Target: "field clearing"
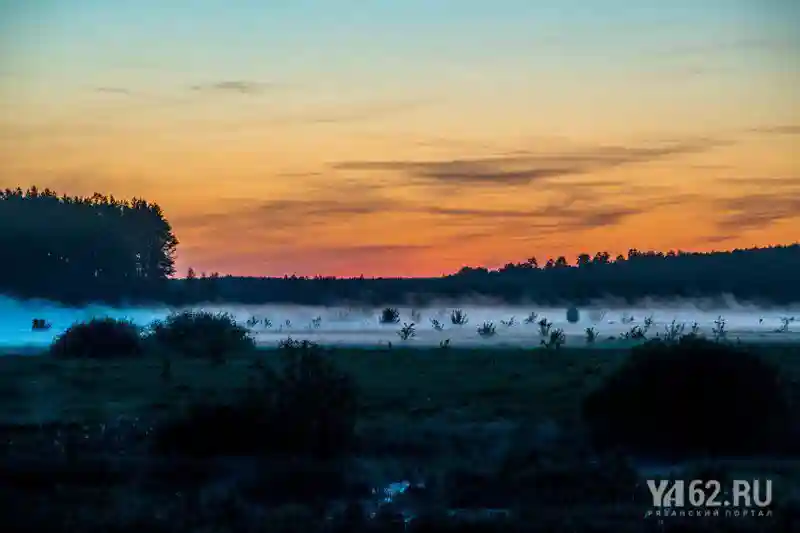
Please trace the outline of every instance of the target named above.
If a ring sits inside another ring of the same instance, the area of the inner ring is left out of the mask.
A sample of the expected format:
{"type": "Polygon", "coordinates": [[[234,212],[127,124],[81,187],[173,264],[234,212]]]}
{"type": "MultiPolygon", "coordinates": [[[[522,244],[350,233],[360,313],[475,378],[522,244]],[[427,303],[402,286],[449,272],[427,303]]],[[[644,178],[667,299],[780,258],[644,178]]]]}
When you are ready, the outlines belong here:
{"type": "MultiPolygon", "coordinates": [[[[398,417],[422,418],[432,416],[475,421],[488,421],[500,419],[531,420],[551,419],[568,424],[576,419],[581,398],[629,355],[629,349],[563,348],[559,350],[506,348],[394,348],[331,348],[328,352],[338,367],[352,376],[361,390],[363,418],[398,417]]],[[[260,364],[269,365],[279,362],[279,352],[271,349],[260,349],[253,355],[232,358],[223,364],[189,358],[172,358],[170,380],[162,378],[163,362],[158,356],[137,359],[89,360],[59,360],[49,356],[7,355],[0,358],[0,424],[41,424],[70,421],[91,423],[121,416],[156,417],[176,411],[194,400],[225,399],[245,388],[260,364]]],[[[800,344],[749,345],[779,367],[790,381],[800,384],[800,344]]]]}

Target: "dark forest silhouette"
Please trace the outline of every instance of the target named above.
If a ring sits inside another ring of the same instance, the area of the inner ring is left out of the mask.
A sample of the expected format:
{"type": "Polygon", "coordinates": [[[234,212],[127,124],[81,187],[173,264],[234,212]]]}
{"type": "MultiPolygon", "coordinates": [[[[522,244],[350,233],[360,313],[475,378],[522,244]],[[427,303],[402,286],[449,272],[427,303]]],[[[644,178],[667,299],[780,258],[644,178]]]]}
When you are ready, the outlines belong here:
{"type": "Polygon", "coordinates": [[[707,253],[681,252],[647,252],[631,249],[626,256],[611,257],[607,252],[580,255],[573,266],[563,256],[540,263],[534,258],[495,269],[465,267],[455,274],[434,278],[346,278],[286,276],[279,278],[221,276],[217,273],[196,275],[192,269],[186,278],[176,279],[174,262],[178,241],[159,206],[139,198],[124,201],[97,193],[90,197],[66,196],[32,187],[26,191],[6,189],[0,193],[0,249],[4,254],[0,266],[0,293],[25,298],[43,298],[74,304],[90,302],[125,303],[159,302],[176,305],[210,301],[233,303],[290,303],[316,305],[351,303],[378,304],[389,302],[405,302],[418,305],[434,299],[461,299],[482,296],[496,298],[511,303],[529,301],[559,303],[566,301],[578,303],[611,296],[631,301],[645,297],[718,297],[727,293],[741,300],[775,304],[800,301],[800,244],[707,253]]]}

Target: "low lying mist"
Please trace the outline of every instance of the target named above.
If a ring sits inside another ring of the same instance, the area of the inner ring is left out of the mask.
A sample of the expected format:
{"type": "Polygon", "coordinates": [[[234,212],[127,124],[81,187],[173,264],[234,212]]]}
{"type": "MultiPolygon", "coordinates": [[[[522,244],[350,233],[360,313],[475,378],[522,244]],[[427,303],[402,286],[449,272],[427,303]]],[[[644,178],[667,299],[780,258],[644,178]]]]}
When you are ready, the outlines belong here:
{"type": "Polygon", "coordinates": [[[727,337],[747,341],[800,341],[800,304],[778,308],[739,303],[731,297],[697,300],[682,299],[664,300],[646,299],[631,305],[611,298],[578,308],[578,321],[567,321],[567,306],[560,307],[534,304],[511,305],[483,300],[458,303],[440,302],[422,307],[386,305],[397,310],[396,321],[381,322],[383,307],[340,306],[332,307],[268,304],[264,305],[246,305],[211,303],[181,308],[162,306],[124,308],[94,305],[79,308],[62,306],[49,301],[35,300],[23,301],[0,296],[0,344],[4,349],[45,347],[72,324],[102,317],[125,319],[143,327],[174,312],[193,310],[229,313],[239,322],[248,326],[259,344],[271,346],[288,337],[312,340],[321,344],[374,346],[392,342],[418,346],[437,345],[448,339],[455,345],[491,344],[538,345],[542,336],[540,322],[544,319],[555,329],[563,330],[568,344],[583,343],[587,328],[592,328],[600,342],[623,336],[634,327],[646,328],[650,337],[662,333],[673,324],[696,328],[700,333],[710,335],[722,316],[727,337]],[[464,311],[467,320],[466,324],[454,324],[451,315],[456,308],[464,311]],[[413,323],[414,335],[403,341],[399,335],[399,329],[413,323]],[[480,335],[477,328],[490,323],[496,332],[492,335],[480,335]],[[46,322],[49,327],[43,330],[31,328],[34,318],[46,322]]]}

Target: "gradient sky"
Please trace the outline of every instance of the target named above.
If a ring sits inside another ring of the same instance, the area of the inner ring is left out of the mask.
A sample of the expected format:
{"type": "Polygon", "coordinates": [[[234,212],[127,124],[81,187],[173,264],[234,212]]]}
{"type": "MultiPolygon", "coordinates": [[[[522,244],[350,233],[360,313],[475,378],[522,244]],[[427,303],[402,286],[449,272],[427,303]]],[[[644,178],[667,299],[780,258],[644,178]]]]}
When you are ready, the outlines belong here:
{"type": "Polygon", "coordinates": [[[142,196],[162,205],[180,240],[178,268],[248,275],[440,275],[466,264],[495,266],[510,261],[607,250],[615,254],[631,248],[703,250],[796,242],[800,235],[800,2],[793,0],[349,0],[0,0],[0,187],[46,186],[68,194],[112,193],[119,197],[142,196]]]}

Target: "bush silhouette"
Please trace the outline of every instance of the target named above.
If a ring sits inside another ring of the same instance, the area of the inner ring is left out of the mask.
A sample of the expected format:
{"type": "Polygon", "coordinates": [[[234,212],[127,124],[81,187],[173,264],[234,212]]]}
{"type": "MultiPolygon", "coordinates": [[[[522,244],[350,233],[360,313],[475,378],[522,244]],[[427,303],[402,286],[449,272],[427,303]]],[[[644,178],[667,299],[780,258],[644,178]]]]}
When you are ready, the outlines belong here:
{"type": "Polygon", "coordinates": [[[305,341],[290,341],[282,345],[282,363],[276,371],[261,364],[248,389],[229,402],[197,404],[191,407],[182,416],[166,421],[156,429],[156,447],[159,452],[194,456],[237,455],[260,455],[303,456],[327,459],[337,456],[347,451],[353,443],[357,410],[357,392],[351,379],[337,370],[316,345],[305,341]]]}
{"type": "Polygon", "coordinates": [[[53,356],[68,358],[101,358],[139,356],[143,351],[143,340],[138,327],[130,321],[120,320],[109,318],[94,318],[88,322],[75,324],[71,326],[64,332],[54,339],[50,347],[50,352],[53,356]]]}
{"type": "Polygon", "coordinates": [[[634,348],[630,359],[598,388],[584,399],[583,416],[597,445],[619,446],[644,455],[682,457],[702,455],[736,455],[774,452],[787,435],[791,425],[789,397],[777,370],[756,355],[734,346],[686,336],[674,344],[655,340],[634,348]]]}
{"type": "Polygon", "coordinates": [[[571,307],[567,309],[566,316],[568,323],[577,323],[580,319],[580,315],[579,310],[575,307],[571,307]]]}
{"type": "Polygon", "coordinates": [[[225,313],[212,313],[204,311],[187,311],[173,314],[164,319],[155,321],[151,324],[149,338],[159,346],[171,352],[190,357],[207,357],[213,359],[223,359],[226,355],[250,351],[256,346],[247,328],[237,324],[232,315],[225,313]]]}
{"type": "Polygon", "coordinates": [[[387,307],[382,310],[379,320],[381,324],[392,324],[399,323],[400,319],[400,315],[399,310],[395,308],[391,308],[387,307]]]}

